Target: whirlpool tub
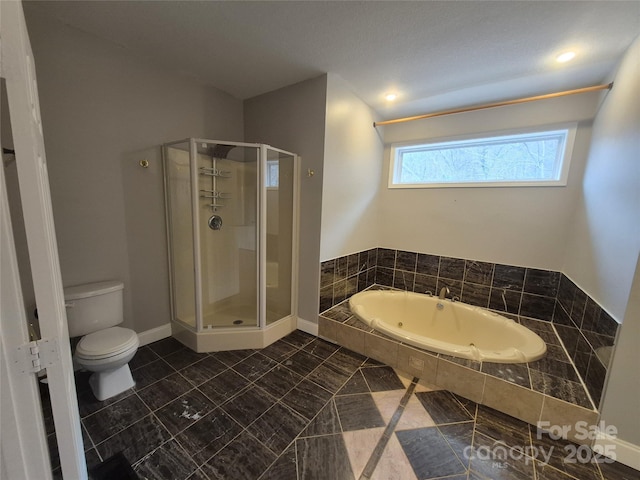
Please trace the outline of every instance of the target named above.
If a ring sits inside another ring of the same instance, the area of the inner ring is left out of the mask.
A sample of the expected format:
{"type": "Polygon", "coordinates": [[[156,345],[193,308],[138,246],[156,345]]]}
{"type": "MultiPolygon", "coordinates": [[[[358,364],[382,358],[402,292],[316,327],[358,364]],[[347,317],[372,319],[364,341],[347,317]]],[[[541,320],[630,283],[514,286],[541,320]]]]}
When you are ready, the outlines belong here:
{"type": "Polygon", "coordinates": [[[546,352],[546,344],[536,333],[510,319],[482,308],[426,295],[403,291],[374,290],[361,292],[352,296],[349,301],[350,309],[358,318],[377,331],[408,344],[434,352],[480,361],[502,363],[522,363],[534,361],[544,356],[546,352]]]}

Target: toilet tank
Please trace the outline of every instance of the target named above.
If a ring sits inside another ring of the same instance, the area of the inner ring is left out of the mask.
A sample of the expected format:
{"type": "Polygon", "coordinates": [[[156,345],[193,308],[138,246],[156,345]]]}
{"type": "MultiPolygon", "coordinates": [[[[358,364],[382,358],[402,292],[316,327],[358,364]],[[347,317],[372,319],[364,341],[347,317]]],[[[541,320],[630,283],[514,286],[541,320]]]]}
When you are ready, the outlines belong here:
{"type": "Polygon", "coordinates": [[[123,320],[123,283],[119,281],[108,281],[81,285],[64,288],[64,294],[69,334],[70,337],[82,336],[120,324],[123,320]]]}

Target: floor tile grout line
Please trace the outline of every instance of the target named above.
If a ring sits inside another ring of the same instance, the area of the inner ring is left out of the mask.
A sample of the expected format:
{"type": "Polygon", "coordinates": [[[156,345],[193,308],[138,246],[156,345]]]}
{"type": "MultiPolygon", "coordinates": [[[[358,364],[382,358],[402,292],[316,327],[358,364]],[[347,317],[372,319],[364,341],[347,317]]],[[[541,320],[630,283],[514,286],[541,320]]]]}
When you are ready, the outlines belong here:
{"type": "MultiPolygon", "coordinates": [[[[452,392],[449,392],[454,401],[455,402],[474,419],[477,413],[477,408],[478,404],[475,402],[473,402],[474,406],[474,413],[471,413],[467,407],[467,406],[462,403],[457,395],[452,392]]],[[[461,423],[459,422],[449,422],[452,423],[461,423]]]]}
{"type": "MultiPolygon", "coordinates": [[[[125,426],[114,433],[110,435],[101,441],[96,444],[88,429],[85,425],[85,429],[89,435],[92,442],[97,450],[97,446],[102,444],[113,437],[121,433],[133,425],[136,424],[148,416],[154,413],[147,405],[137,394],[138,393],[134,391],[132,394],[122,399],[123,400],[127,399],[135,395],[138,399],[149,411],[133,422],[129,423],[125,426]]],[[[116,402],[109,406],[115,405],[122,400],[116,402]]],[[[84,418],[87,419],[90,415],[84,418]]],[[[164,424],[161,425],[164,427],[164,424]]]]}
{"type": "Polygon", "coordinates": [[[170,440],[174,440],[177,446],[177,448],[181,450],[186,456],[186,458],[190,460],[195,467],[195,468],[191,473],[190,472],[188,477],[186,477],[187,479],[192,477],[196,471],[200,470],[200,466],[195,461],[189,454],[187,450],[178,441],[173,437],[167,442],[165,442],[165,444],[169,442],[170,440]]]}
{"type": "Polygon", "coordinates": [[[471,438],[470,448],[471,458],[468,459],[467,473],[470,478],[471,470],[471,462],[473,455],[475,451],[474,449],[476,432],[477,424],[478,408],[477,403],[473,417],[473,426],[471,438]]]}
{"type": "Polygon", "coordinates": [[[596,463],[596,467],[599,474],[600,474],[600,478],[603,480],[607,480],[604,474],[600,465],[601,465],[601,463],[597,461],[596,463]]]}
{"type": "MultiPolygon", "coordinates": [[[[277,457],[261,476],[270,469],[272,465],[276,463],[282,454],[293,444],[296,454],[296,472],[298,472],[297,451],[297,440],[300,438],[310,438],[317,437],[334,435],[338,434],[342,435],[344,431],[335,403],[335,398],[340,390],[350,381],[353,376],[361,370],[361,366],[354,371],[344,383],[340,386],[336,392],[331,394],[331,396],[314,416],[310,419],[309,419],[304,429],[295,436],[294,438],[287,446],[280,455],[277,455],[277,457]],[[340,430],[338,433],[334,433],[321,435],[313,435],[306,437],[301,437],[301,434],[320,414],[330,403],[336,414],[338,423],[340,430]]],[[[295,411],[285,404],[280,402],[281,399],[275,403],[281,403],[285,407],[290,409],[293,411],[295,411]]],[[[307,378],[313,371],[303,377],[303,380],[307,378]]],[[[324,363],[326,359],[318,365],[319,366],[324,363]]],[[[369,390],[368,394],[371,394],[370,388],[369,390]]],[[[310,381],[315,384],[312,380],[308,380],[310,381]]],[[[256,420],[251,424],[255,423],[256,420]]],[[[273,452],[270,448],[269,450],[273,452]]],[[[302,416],[306,419],[306,417],[302,416]]]]}
{"type": "MultiPolygon", "coordinates": [[[[592,397],[591,393],[587,387],[586,383],[582,376],[578,370],[574,360],[569,354],[564,342],[560,336],[556,328],[556,326],[552,321],[551,325],[554,332],[557,338],[561,342],[560,344],[563,350],[567,357],[570,361],[570,365],[572,366],[574,371],[577,375],[579,382],[587,396],[588,399],[591,404],[592,410],[598,411],[595,401],[592,397]]],[[[592,360],[590,358],[589,362],[592,360]]]]}
{"type": "MultiPolygon", "coordinates": [[[[153,408],[139,395],[140,391],[134,392],[138,397],[152,413],[153,412],[160,410],[164,408],[178,399],[190,393],[194,390],[198,390],[198,387],[194,385],[186,379],[185,379],[188,383],[191,388],[185,392],[173,398],[167,402],[159,406],[160,407],[153,408]]],[[[168,376],[174,375],[173,373],[168,376]]],[[[161,379],[161,381],[165,379],[161,379]]],[[[166,378],[169,376],[165,377],[166,378]]]]}
{"type": "MultiPolygon", "coordinates": [[[[135,388],[133,388],[121,393],[131,392],[129,394],[113,402],[103,406],[96,410],[92,412],[80,417],[83,420],[107,408],[111,407],[120,402],[130,397],[130,396],[135,394],[136,392],[135,388]]],[[[91,394],[95,396],[93,393],[91,394]]]]}
{"type": "MultiPolygon", "coordinates": [[[[303,379],[300,383],[305,380],[307,380],[317,386],[330,393],[332,398],[338,395],[338,392],[342,390],[345,386],[351,379],[355,373],[360,370],[361,366],[356,367],[356,370],[350,374],[346,380],[339,386],[335,392],[332,392],[325,387],[315,382],[313,379],[309,378],[311,374],[326,362],[326,359],[314,369],[310,373],[303,377],[303,379]]],[[[369,388],[368,383],[366,388],[369,388]]],[[[344,374],[346,372],[341,370],[344,374]]],[[[370,388],[369,391],[370,394],[370,388]]]]}
{"type": "Polygon", "coordinates": [[[208,459],[200,465],[193,456],[196,455],[206,448],[206,446],[197,451],[191,452],[180,440],[177,436],[178,434],[174,435],[173,434],[171,438],[187,453],[188,458],[192,460],[196,465],[199,470],[202,465],[213,457],[206,458],[208,459]]]}
{"type": "MultiPolygon", "coordinates": [[[[166,426],[155,413],[152,409],[151,413],[151,417],[152,416],[155,418],[159,425],[160,425],[166,430],[169,435],[169,438],[168,438],[163,442],[151,451],[144,455],[131,465],[131,467],[134,467],[134,465],[138,465],[142,460],[146,458],[153,453],[172,439],[174,438],[174,436],[169,430],[166,426]]],[[[176,443],[182,447],[178,441],[176,438],[176,443]]],[[[144,403],[144,400],[140,399],[141,402],[144,403]]],[[[147,408],[149,408],[148,406],[147,404],[147,408]]]]}
{"type": "MultiPolygon", "coordinates": [[[[89,450],[92,448],[96,453],[102,462],[104,460],[100,454],[95,443],[88,430],[85,426],[81,419],[80,423],[81,425],[81,431],[85,433],[86,433],[87,437],[88,437],[92,447],[89,450]]],[[[49,435],[51,435],[55,434],[55,430],[52,434],[49,435]]],[[[86,454],[86,449],[85,452],[86,454]]]]}
{"type": "MultiPolygon", "coordinates": [[[[291,441],[287,446],[280,454],[277,454],[260,439],[249,430],[249,426],[253,425],[257,420],[257,419],[246,427],[239,434],[245,433],[251,436],[267,450],[275,455],[275,458],[272,464],[276,462],[284,452],[291,445],[291,441]]],[[[233,439],[237,438],[237,436],[233,439]]],[[[265,471],[269,469],[267,468],[265,471]]]]}
{"type": "MultiPolygon", "coordinates": [[[[304,349],[304,347],[300,350],[313,356],[319,359],[323,362],[333,355],[334,352],[338,350],[340,346],[339,345],[337,349],[329,355],[325,357],[324,358],[311,352],[304,349]]],[[[332,346],[336,346],[337,344],[328,341],[321,338],[322,337],[317,337],[320,339],[328,343],[331,343],[332,346]]]]}
{"type": "MultiPolygon", "coordinates": [[[[460,463],[465,470],[465,474],[468,474],[470,470],[470,458],[467,467],[463,460],[454,449],[449,440],[440,427],[444,427],[454,425],[461,425],[467,423],[472,423],[471,445],[473,448],[473,442],[475,437],[476,427],[476,422],[478,409],[478,405],[474,402],[474,413],[472,414],[467,406],[462,403],[457,396],[450,392],[448,392],[451,400],[466,412],[471,418],[468,420],[457,422],[435,423],[434,427],[445,441],[455,458],[457,458],[460,463]]],[[[457,476],[458,474],[442,477],[436,477],[439,478],[449,478],[457,476]]],[[[429,414],[428,409],[425,408],[429,414]]]]}
{"type": "MultiPolygon", "coordinates": [[[[497,439],[487,433],[477,431],[475,426],[472,437],[472,447],[474,444],[476,435],[479,435],[493,441],[495,446],[496,443],[502,445],[509,450],[509,452],[519,447],[508,444],[505,440],[497,439]]],[[[533,471],[533,478],[534,480],[538,478],[536,467],[536,463],[540,463],[537,457],[527,453],[522,454],[526,458],[525,462],[531,464],[533,471]]],[[[578,480],[576,477],[566,472],[561,471],[551,465],[544,463],[559,471],[570,479],[578,480]]],[[[530,446],[533,446],[531,429],[529,427],[529,438],[530,446]]],[[[468,470],[471,471],[471,464],[470,462],[468,470]]],[[[477,421],[473,423],[477,425],[477,421]]],[[[525,450],[526,452],[526,445],[525,450]]]]}
{"type": "Polygon", "coordinates": [[[372,453],[359,478],[361,480],[369,480],[373,474],[390,439],[392,434],[400,419],[409,400],[415,389],[418,379],[414,377],[411,383],[407,389],[383,433],[372,453]]]}
{"type": "MultiPolygon", "coordinates": [[[[319,415],[322,410],[327,407],[329,403],[333,402],[335,395],[332,395],[329,399],[311,419],[308,419],[303,415],[297,412],[286,404],[282,403],[278,400],[274,405],[279,404],[304,418],[307,422],[305,426],[291,441],[283,450],[280,454],[276,454],[276,458],[258,478],[262,477],[280,458],[291,446],[293,444],[296,455],[296,472],[297,470],[297,440],[300,438],[312,438],[318,436],[325,436],[323,435],[317,435],[306,437],[300,437],[300,435],[319,415]]],[[[258,439],[255,435],[248,431],[249,426],[246,427],[247,432],[253,436],[269,450],[275,454],[275,452],[258,439]]],[[[262,415],[255,420],[249,425],[253,425],[262,415]]],[[[340,434],[342,434],[342,426],[340,426],[341,429],[340,434]]],[[[340,421],[338,415],[338,423],[340,421]]],[[[272,406],[269,410],[274,407],[272,406]]]]}
{"type": "MultiPolygon", "coordinates": [[[[531,460],[533,471],[533,476],[534,480],[538,480],[538,475],[536,467],[536,456],[533,455],[533,448],[534,444],[533,437],[534,437],[533,430],[533,426],[529,424],[527,426],[529,434],[529,445],[531,454],[527,455],[531,460]]],[[[525,447],[525,453],[526,451],[526,445],[525,447]]]]}
{"type": "MultiPolygon", "coordinates": [[[[146,418],[150,416],[154,417],[159,424],[169,434],[169,438],[164,441],[159,445],[152,451],[153,452],[165,444],[174,437],[168,429],[161,420],[157,417],[153,411],[151,412],[132,423],[128,425],[123,429],[112,435],[98,444],[98,445],[102,445],[117,435],[121,434],[121,433],[134,425],[139,423],[146,418]]],[[[138,464],[142,459],[147,457],[151,453],[151,451],[135,462],[131,464],[133,468],[133,466],[138,464]]],[[[98,450],[97,445],[95,448],[101,459],[103,457],[98,450]]],[[[140,399],[144,403],[145,402],[140,399]]]]}
{"type": "Polygon", "coordinates": [[[295,464],[296,472],[296,479],[298,479],[300,475],[298,461],[297,440],[296,442],[297,438],[293,440],[294,444],[294,447],[293,445],[294,451],[295,464]]]}
{"type": "MultiPolygon", "coordinates": [[[[192,457],[187,450],[179,441],[176,436],[182,433],[197,422],[194,422],[174,434],[169,429],[156,413],[159,410],[165,407],[174,401],[189,393],[193,392],[195,390],[202,394],[197,387],[193,387],[192,389],[177,397],[170,402],[155,410],[151,409],[147,403],[139,396],[137,392],[135,393],[143,404],[150,410],[151,414],[160,425],[169,433],[170,437],[153,450],[153,452],[173,439],[188,455],[188,456],[197,466],[197,462],[192,457]]],[[[146,458],[151,452],[142,458],[146,458]]],[[[211,411],[215,410],[215,403],[214,407],[211,411]]],[[[136,464],[140,463],[141,458],[136,464]]]]}
{"type": "Polygon", "coordinates": [[[176,441],[176,442],[181,449],[187,453],[187,458],[189,458],[192,462],[193,460],[191,457],[181,444],[175,439],[173,435],[152,450],[147,453],[142,457],[135,462],[130,465],[134,470],[145,460],[153,454],[162,447],[172,440],[176,441]]]}
{"type": "Polygon", "coordinates": [[[370,394],[373,393],[371,386],[367,380],[366,376],[360,371],[361,369],[362,368],[357,368],[359,369],[355,371],[359,373],[360,373],[370,394]]]}
{"type": "Polygon", "coordinates": [[[342,421],[335,402],[335,394],[331,399],[330,401],[332,405],[333,410],[336,416],[338,424],[340,431],[338,432],[342,435],[344,432],[344,428],[342,424],[342,421]]]}
{"type": "MultiPolygon", "coordinates": [[[[193,457],[187,448],[183,446],[177,438],[175,439],[183,448],[198,467],[199,469],[213,459],[214,457],[235,440],[247,429],[240,424],[231,417],[234,422],[238,424],[242,429],[226,443],[215,452],[200,463],[193,457]]],[[[194,452],[194,455],[201,452],[213,442],[209,442],[207,445],[196,452],[194,452]]]]}
{"type": "MultiPolygon", "coordinates": [[[[444,434],[440,427],[443,426],[447,426],[444,424],[440,425],[436,425],[434,426],[445,441],[447,445],[453,454],[458,460],[464,468],[466,473],[468,473],[470,469],[470,458],[469,461],[468,466],[465,466],[465,463],[454,449],[450,442],[448,437],[444,434]]],[[[471,445],[473,445],[473,440],[475,436],[475,419],[473,425],[471,445]]]]}
{"type": "Polygon", "coordinates": [[[252,382],[256,387],[260,388],[275,398],[277,398],[263,387],[255,383],[265,377],[268,374],[277,368],[281,367],[286,369],[301,377],[301,380],[293,384],[293,386],[286,391],[281,397],[276,399],[279,401],[285,396],[292,390],[297,387],[300,383],[306,379],[306,376],[301,375],[293,370],[289,368],[281,362],[278,362],[275,366],[259,377],[252,382]]]}
{"type": "MultiPolygon", "coordinates": [[[[457,474],[443,476],[431,478],[427,480],[448,480],[454,479],[452,480],[457,480],[459,479],[461,475],[467,478],[468,473],[469,473],[467,468],[467,472],[463,474],[457,474]]],[[[481,477],[475,477],[479,479],[481,477]]]]}
{"type": "MultiPolygon", "coordinates": [[[[288,368],[281,362],[277,362],[276,365],[273,366],[273,368],[266,372],[261,376],[254,380],[251,380],[247,378],[239,372],[238,372],[231,367],[227,367],[228,370],[231,370],[235,372],[239,375],[244,378],[248,381],[251,382],[244,388],[240,390],[242,391],[237,392],[236,395],[233,396],[225,400],[225,401],[218,405],[214,402],[212,403],[216,404],[216,408],[221,408],[225,405],[229,403],[238,395],[243,391],[247,390],[252,384],[258,388],[261,388],[255,382],[261,378],[269,372],[278,366],[281,365],[285,368],[288,368]]],[[[308,374],[307,376],[301,376],[302,378],[302,380],[292,387],[287,394],[292,390],[300,383],[306,379],[307,379],[308,374]]],[[[272,396],[276,401],[272,406],[278,403],[281,403],[281,401],[283,397],[287,395],[285,393],[282,398],[278,399],[272,396]]],[[[242,428],[243,426],[243,430],[248,430],[246,431],[250,434],[248,431],[249,426],[245,427],[241,424],[239,424],[242,428]]],[[[301,351],[301,348],[297,348],[296,353],[299,351],[301,351]]],[[[285,407],[290,408],[286,404],[282,403],[285,407]]],[[[210,400],[212,400],[206,395],[204,396],[210,400]]],[[[199,391],[200,391],[198,387],[194,387],[199,391]]],[[[325,360],[324,359],[321,363],[321,364],[324,363],[325,360]]],[[[286,357],[283,361],[287,359],[290,357],[286,357]]],[[[238,362],[234,365],[236,365],[241,362],[238,362]]],[[[252,424],[256,422],[255,421],[251,423],[252,424]]],[[[319,386],[322,388],[324,387],[319,386]]],[[[264,446],[267,448],[269,447],[264,446]]],[[[272,451],[271,449],[268,450],[272,451]]],[[[237,420],[236,423],[238,423],[237,420]]],[[[233,440],[232,438],[231,442],[233,440]]],[[[214,378],[216,377],[211,377],[214,378]]],[[[332,392],[327,392],[330,393],[332,392]]]]}

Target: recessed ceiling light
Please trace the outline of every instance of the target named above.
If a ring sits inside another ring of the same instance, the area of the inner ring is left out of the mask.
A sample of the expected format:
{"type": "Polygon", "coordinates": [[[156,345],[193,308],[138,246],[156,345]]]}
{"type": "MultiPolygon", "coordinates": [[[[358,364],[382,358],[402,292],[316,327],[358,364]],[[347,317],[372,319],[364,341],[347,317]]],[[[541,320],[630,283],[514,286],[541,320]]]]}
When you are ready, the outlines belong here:
{"type": "Polygon", "coordinates": [[[385,99],[388,101],[392,101],[396,99],[397,98],[397,94],[395,93],[389,93],[385,95],[385,99]]]}
{"type": "Polygon", "coordinates": [[[556,61],[560,63],[564,63],[569,61],[573,59],[577,55],[572,51],[568,51],[561,54],[556,57],[556,61]]]}

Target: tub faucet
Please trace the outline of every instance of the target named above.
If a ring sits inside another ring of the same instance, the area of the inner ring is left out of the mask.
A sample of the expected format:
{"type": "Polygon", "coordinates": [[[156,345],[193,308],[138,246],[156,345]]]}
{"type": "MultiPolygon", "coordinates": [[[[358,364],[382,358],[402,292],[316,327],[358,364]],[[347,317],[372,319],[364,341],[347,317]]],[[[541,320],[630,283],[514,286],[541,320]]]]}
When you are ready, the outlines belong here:
{"type": "Polygon", "coordinates": [[[444,299],[446,299],[446,296],[450,294],[450,291],[448,287],[446,286],[444,286],[440,291],[438,298],[441,300],[444,299]]]}

